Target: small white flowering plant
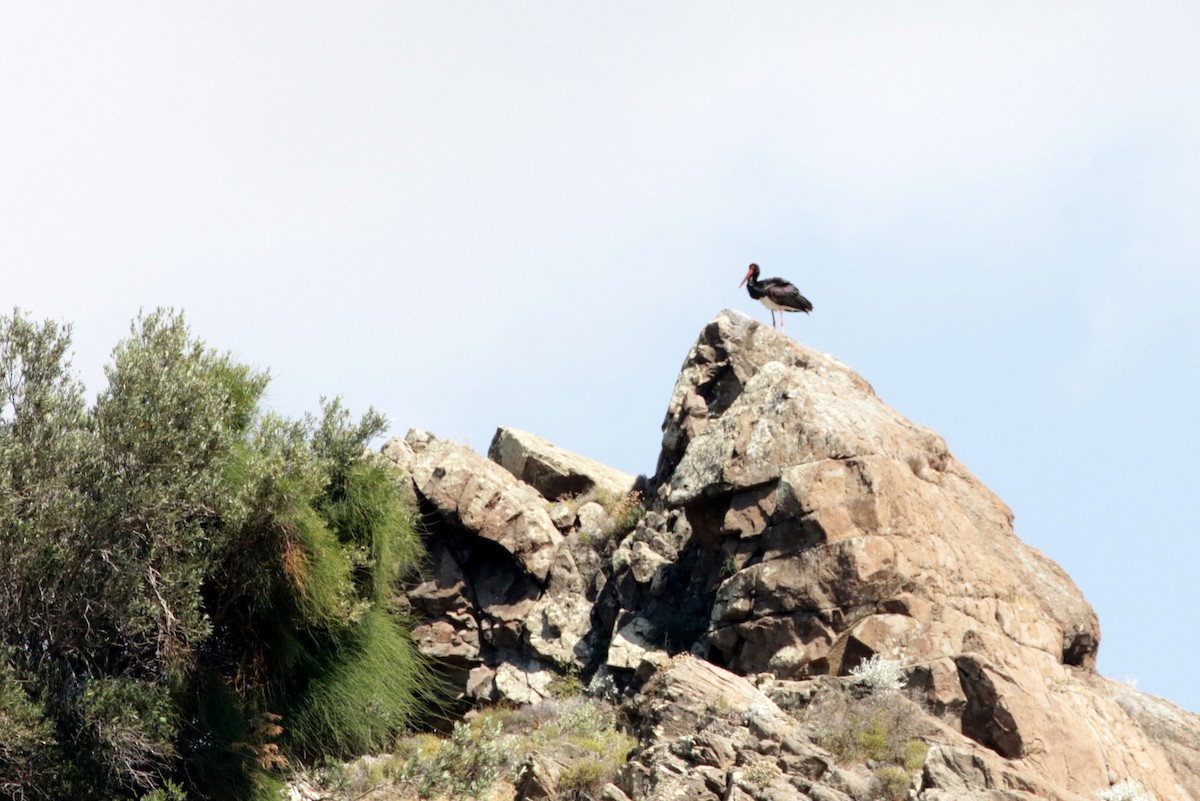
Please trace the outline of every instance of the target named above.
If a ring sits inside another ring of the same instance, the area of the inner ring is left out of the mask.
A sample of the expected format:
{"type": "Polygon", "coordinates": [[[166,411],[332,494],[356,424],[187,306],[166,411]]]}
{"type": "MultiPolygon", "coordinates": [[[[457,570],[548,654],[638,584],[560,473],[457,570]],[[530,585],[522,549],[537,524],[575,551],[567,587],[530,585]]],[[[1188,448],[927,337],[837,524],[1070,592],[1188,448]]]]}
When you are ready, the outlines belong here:
{"type": "Polygon", "coordinates": [[[906,680],[902,663],[898,660],[888,658],[876,653],[850,670],[850,674],[853,679],[853,683],[861,685],[873,692],[884,694],[899,692],[905,685],[906,680]]]}
{"type": "Polygon", "coordinates": [[[1154,795],[1145,790],[1139,783],[1131,780],[1126,780],[1116,784],[1105,790],[1096,791],[1094,795],[1097,801],[1155,801],[1154,795]]]}

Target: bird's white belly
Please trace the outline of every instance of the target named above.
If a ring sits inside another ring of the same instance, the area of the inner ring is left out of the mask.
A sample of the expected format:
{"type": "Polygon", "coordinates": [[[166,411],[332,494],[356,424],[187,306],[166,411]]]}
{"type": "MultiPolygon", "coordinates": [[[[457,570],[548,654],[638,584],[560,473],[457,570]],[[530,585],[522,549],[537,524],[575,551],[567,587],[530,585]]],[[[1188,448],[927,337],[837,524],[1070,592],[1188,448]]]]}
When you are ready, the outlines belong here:
{"type": "Polygon", "coordinates": [[[791,307],[783,306],[775,302],[768,297],[765,296],[760,299],[764,306],[766,306],[769,310],[782,312],[787,311],[798,311],[791,307]]]}

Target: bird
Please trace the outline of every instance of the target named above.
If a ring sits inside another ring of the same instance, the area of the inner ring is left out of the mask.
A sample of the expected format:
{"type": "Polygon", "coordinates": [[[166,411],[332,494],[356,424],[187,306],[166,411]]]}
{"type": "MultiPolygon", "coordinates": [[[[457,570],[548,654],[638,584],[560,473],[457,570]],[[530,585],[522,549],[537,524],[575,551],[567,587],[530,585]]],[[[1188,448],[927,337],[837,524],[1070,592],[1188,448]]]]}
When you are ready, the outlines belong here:
{"type": "Polygon", "coordinates": [[[780,326],[783,327],[783,312],[812,312],[813,304],[799,292],[795,285],[782,278],[768,278],[759,280],[760,268],[753,262],[738,287],[745,284],[750,298],[759,300],[771,311],[773,328],[775,328],[775,312],[780,311],[780,326]]]}

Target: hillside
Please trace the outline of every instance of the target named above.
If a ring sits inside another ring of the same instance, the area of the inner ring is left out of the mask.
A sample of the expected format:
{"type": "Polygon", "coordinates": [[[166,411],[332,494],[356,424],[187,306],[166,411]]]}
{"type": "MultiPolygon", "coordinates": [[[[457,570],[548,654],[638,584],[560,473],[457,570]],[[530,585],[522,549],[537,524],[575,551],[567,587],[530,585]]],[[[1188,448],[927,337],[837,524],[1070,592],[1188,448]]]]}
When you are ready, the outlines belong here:
{"type": "MultiPolygon", "coordinates": [[[[382,452],[401,468],[424,515],[430,571],[405,593],[420,649],[444,664],[464,705],[548,703],[565,677],[582,682],[619,704],[638,741],[627,765],[588,798],[624,799],[1067,799],[1136,797],[1135,785],[1161,801],[1200,799],[1200,718],[1094,673],[1101,632],[1094,611],[1061,567],[1013,535],[1011,510],[956,460],[941,436],[906,419],[878,399],[868,382],[832,357],[812,350],[735,312],[724,311],[706,326],[684,362],[664,420],[662,453],[654,477],[629,477],[520,431],[500,429],[486,459],[465,447],[416,430],[385,445],[382,452]]],[[[555,797],[563,762],[531,760],[517,797],[555,797]]]]}

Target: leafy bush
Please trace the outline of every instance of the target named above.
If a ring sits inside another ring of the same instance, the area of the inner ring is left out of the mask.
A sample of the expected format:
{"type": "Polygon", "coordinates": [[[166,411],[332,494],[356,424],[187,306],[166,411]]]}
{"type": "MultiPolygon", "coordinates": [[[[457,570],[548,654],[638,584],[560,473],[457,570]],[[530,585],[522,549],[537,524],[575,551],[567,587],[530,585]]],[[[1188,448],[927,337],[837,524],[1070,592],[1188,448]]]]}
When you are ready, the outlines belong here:
{"type": "Polygon", "coordinates": [[[137,785],[151,787],[158,783],[158,776],[168,774],[177,756],[173,741],[178,725],[177,712],[165,686],[121,676],[102,676],[87,681],[74,706],[78,716],[76,743],[85,744],[85,750],[95,762],[93,768],[112,785],[119,785],[132,779],[137,785]]]}
{"type": "Polygon", "coordinates": [[[322,414],[293,422],[259,410],[268,377],[193,339],[180,314],[160,311],[137,318],[106,371],[107,384],[90,408],[70,368],[70,326],[32,322],[18,312],[0,319],[0,609],[0,799],[269,798],[282,786],[275,774],[293,758],[311,756],[328,745],[343,755],[391,741],[434,690],[402,623],[389,612],[391,585],[419,559],[420,545],[394,477],[382,460],[363,458],[366,445],[385,425],[374,409],[355,422],[337,401],[322,403],[322,414]]]}
{"type": "Polygon", "coordinates": [[[563,666],[547,686],[547,691],[551,697],[558,699],[564,699],[580,695],[586,689],[577,667],[572,665],[563,666]]]}
{"type": "Polygon", "coordinates": [[[56,756],[51,749],[55,741],[52,725],[45,715],[43,706],[28,696],[10,664],[7,649],[0,649],[0,797],[13,798],[20,797],[24,789],[55,786],[59,780],[56,756]]]}
{"type": "Polygon", "coordinates": [[[612,780],[626,760],[637,741],[620,729],[615,710],[606,704],[591,699],[577,697],[546,704],[551,707],[552,714],[547,721],[530,734],[528,749],[548,756],[563,766],[558,777],[559,786],[565,799],[584,799],[597,797],[603,786],[612,780]]]}
{"type": "Polygon", "coordinates": [[[499,721],[482,717],[477,724],[455,723],[449,738],[444,740],[418,739],[419,747],[409,755],[398,775],[398,780],[412,783],[422,798],[431,798],[443,795],[452,798],[477,798],[489,791],[498,780],[511,775],[515,765],[515,755],[512,746],[512,738],[503,736],[499,721]]]}
{"type": "Polygon", "coordinates": [[[818,696],[806,709],[805,718],[814,728],[817,742],[845,763],[864,762],[870,760],[898,767],[909,773],[920,770],[929,748],[917,737],[915,718],[906,700],[894,693],[872,694],[858,699],[833,690],[818,696]]]}
{"type": "Polygon", "coordinates": [[[344,766],[335,766],[325,771],[320,782],[330,797],[355,798],[388,785],[404,785],[425,799],[486,797],[500,781],[516,782],[535,753],[557,767],[558,797],[565,800],[594,798],[612,780],[637,742],[619,729],[614,709],[592,699],[577,697],[568,699],[555,699],[519,708],[501,706],[482,712],[469,723],[456,723],[449,738],[423,733],[400,739],[391,758],[384,761],[366,759],[344,766]]]}
{"type": "Polygon", "coordinates": [[[181,786],[172,781],[168,780],[164,786],[142,797],[139,801],[187,801],[187,797],[186,793],[181,786]]]}
{"type": "Polygon", "coordinates": [[[585,756],[565,765],[558,776],[557,785],[560,795],[567,799],[576,799],[591,798],[607,781],[607,777],[611,775],[607,769],[605,760],[597,757],[585,756]]]}
{"type": "Polygon", "coordinates": [[[886,801],[900,801],[908,797],[908,793],[912,782],[909,772],[895,765],[886,765],[877,768],[873,773],[880,797],[886,801]]]}

